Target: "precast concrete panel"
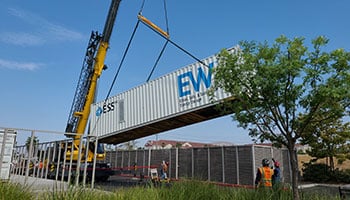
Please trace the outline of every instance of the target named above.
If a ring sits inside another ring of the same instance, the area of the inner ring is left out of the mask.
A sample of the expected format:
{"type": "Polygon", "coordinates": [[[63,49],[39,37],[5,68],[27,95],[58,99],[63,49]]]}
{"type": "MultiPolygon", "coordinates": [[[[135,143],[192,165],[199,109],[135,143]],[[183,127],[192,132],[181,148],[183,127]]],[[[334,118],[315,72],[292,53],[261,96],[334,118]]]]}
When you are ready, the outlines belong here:
{"type": "Polygon", "coordinates": [[[12,130],[0,130],[0,181],[8,180],[10,176],[10,172],[13,166],[12,165],[13,148],[16,141],[16,134],[17,133],[12,130]]]}
{"type": "Polygon", "coordinates": [[[238,146],[238,159],[239,165],[238,163],[239,175],[239,184],[246,185],[254,185],[254,183],[255,173],[253,176],[253,153],[252,151],[253,147],[251,146],[238,146]]]}
{"type": "MultiPolygon", "coordinates": [[[[217,66],[216,55],[214,55],[201,61],[206,65],[199,62],[194,63],[161,77],[119,94],[111,97],[104,101],[92,105],[90,117],[91,121],[90,126],[90,135],[97,136],[116,135],[124,131],[151,124],[165,119],[169,119],[173,117],[205,108],[213,105],[217,102],[230,98],[230,94],[224,92],[221,88],[215,91],[216,98],[213,102],[208,94],[213,82],[212,69],[217,66]]],[[[233,47],[231,51],[236,50],[233,47]]]]}
{"type": "Polygon", "coordinates": [[[178,154],[179,152],[178,159],[178,166],[179,174],[178,172],[179,177],[191,177],[192,175],[192,159],[193,161],[192,155],[192,151],[188,149],[178,149],[178,154]]]}
{"type": "Polygon", "coordinates": [[[163,160],[169,162],[169,178],[174,179],[186,179],[191,178],[200,180],[217,182],[250,186],[254,186],[255,177],[257,168],[261,166],[261,158],[266,157],[272,150],[279,160],[281,167],[282,182],[286,184],[291,184],[291,174],[288,150],[284,148],[280,149],[269,146],[253,145],[245,145],[218,147],[186,148],[188,149],[175,148],[169,149],[162,149],[124,150],[120,150],[113,152],[106,152],[113,157],[112,167],[118,170],[123,167],[125,173],[127,173],[130,166],[129,162],[137,160],[138,169],[137,174],[141,172],[148,174],[150,168],[160,168],[160,164],[163,160]]]}
{"type": "Polygon", "coordinates": [[[237,166],[237,162],[238,162],[236,158],[237,154],[237,147],[235,146],[224,147],[225,163],[225,181],[226,183],[235,184],[239,184],[238,180],[237,179],[237,170],[238,170],[237,166]]]}

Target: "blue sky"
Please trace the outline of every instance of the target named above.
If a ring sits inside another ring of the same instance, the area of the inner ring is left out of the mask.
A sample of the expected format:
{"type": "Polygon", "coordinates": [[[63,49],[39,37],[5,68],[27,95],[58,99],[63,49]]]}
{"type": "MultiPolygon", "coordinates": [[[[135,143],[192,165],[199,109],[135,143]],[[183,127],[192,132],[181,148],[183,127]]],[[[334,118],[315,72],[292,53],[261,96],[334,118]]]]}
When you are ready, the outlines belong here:
{"type": "MultiPolygon", "coordinates": [[[[10,127],[59,131],[64,131],[82,64],[83,58],[91,31],[102,32],[110,2],[109,0],[44,1],[0,0],[0,89],[1,93],[0,116],[0,127],[10,127]]],[[[323,35],[331,39],[327,49],[343,48],[350,51],[350,21],[350,2],[346,0],[335,0],[283,1],[279,0],[261,1],[256,0],[236,1],[227,0],[207,1],[167,0],[169,30],[171,39],[200,59],[213,55],[222,49],[234,46],[241,40],[272,41],[282,34],[288,37],[305,37],[307,42],[319,35],[323,35]]],[[[112,96],[145,82],[162,47],[164,40],[144,26],[140,25],[113,89],[112,96]]],[[[101,75],[97,101],[103,100],[106,96],[116,70],[137,21],[137,15],[141,6],[142,0],[122,0],[110,42],[110,48],[107,54],[106,63],[110,68],[101,75]]],[[[159,134],[157,139],[168,139],[207,142],[225,141],[237,144],[245,144],[251,141],[245,130],[237,128],[229,116],[227,116],[202,123],[159,134]]],[[[194,60],[173,46],[168,46],[151,78],[153,79],[195,62],[194,60]]],[[[162,0],[145,1],[143,15],[166,30],[162,0]]],[[[147,139],[155,140],[155,136],[138,140],[138,145],[142,146],[147,139]]]]}

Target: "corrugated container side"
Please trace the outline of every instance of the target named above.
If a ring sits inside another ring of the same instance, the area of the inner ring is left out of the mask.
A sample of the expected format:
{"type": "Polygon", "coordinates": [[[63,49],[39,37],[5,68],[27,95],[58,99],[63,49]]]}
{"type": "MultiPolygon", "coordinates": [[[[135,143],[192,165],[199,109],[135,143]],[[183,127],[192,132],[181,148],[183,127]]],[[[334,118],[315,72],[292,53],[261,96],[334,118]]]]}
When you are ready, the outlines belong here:
{"type": "MultiPolygon", "coordinates": [[[[207,94],[213,81],[213,78],[209,66],[214,68],[217,64],[215,55],[202,60],[207,66],[204,66],[198,62],[187,66],[149,82],[136,87],[112,97],[104,101],[92,105],[90,118],[91,134],[97,136],[102,136],[113,133],[117,133],[135,127],[148,124],[156,121],[196,110],[213,104],[207,94]]],[[[222,100],[231,96],[220,89],[215,92],[217,100],[222,100]]]]}

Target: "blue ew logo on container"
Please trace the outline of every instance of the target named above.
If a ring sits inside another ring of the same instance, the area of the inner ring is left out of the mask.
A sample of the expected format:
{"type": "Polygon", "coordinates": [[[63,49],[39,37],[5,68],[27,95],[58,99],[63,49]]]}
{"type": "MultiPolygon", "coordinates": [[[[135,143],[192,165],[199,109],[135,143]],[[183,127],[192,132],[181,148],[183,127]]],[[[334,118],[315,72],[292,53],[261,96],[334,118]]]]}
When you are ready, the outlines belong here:
{"type": "Polygon", "coordinates": [[[211,63],[209,65],[209,70],[208,75],[205,74],[201,66],[198,69],[197,79],[195,79],[192,71],[186,72],[182,74],[178,75],[178,91],[179,97],[181,97],[186,96],[191,94],[190,86],[191,84],[194,90],[194,91],[199,92],[201,83],[202,81],[207,89],[208,88],[211,86],[212,73],[212,69],[214,65],[215,64],[211,63]]]}

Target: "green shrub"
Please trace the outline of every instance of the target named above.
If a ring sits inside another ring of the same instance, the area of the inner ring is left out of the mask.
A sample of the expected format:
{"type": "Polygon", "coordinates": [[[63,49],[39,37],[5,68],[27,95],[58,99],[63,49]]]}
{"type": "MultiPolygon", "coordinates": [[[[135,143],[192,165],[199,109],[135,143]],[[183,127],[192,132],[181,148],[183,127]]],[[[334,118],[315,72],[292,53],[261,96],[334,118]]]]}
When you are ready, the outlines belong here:
{"type": "Polygon", "coordinates": [[[350,183],[350,169],[341,170],[337,169],[332,173],[332,181],[339,183],[350,183]]]}
{"type": "Polygon", "coordinates": [[[307,153],[303,150],[299,149],[297,152],[297,154],[301,155],[305,155],[307,153]]]}
{"type": "Polygon", "coordinates": [[[306,181],[321,183],[328,182],[330,181],[332,176],[331,171],[329,166],[325,164],[313,163],[304,163],[303,166],[303,180],[306,181]]]}
{"type": "Polygon", "coordinates": [[[302,166],[304,166],[303,171],[303,180],[306,181],[314,182],[319,183],[327,183],[325,182],[331,183],[329,182],[336,183],[350,183],[350,169],[342,170],[337,169],[333,171],[332,172],[329,166],[325,164],[313,163],[309,162],[311,163],[306,163],[302,166]]]}

